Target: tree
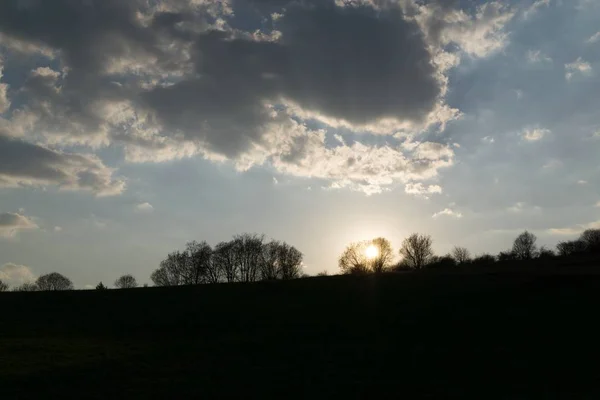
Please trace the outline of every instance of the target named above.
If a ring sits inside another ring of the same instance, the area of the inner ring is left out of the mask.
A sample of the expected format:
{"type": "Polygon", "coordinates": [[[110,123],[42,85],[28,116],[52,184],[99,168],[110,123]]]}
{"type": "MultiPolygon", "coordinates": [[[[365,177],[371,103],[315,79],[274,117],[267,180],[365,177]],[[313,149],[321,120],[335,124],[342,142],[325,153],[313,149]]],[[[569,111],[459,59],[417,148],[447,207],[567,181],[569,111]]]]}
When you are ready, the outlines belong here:
{"type": "Polygon", "coordinates": [[[107,288],[101,281],[96,287],[95,289],[98,290],[106,290],[107,288]]]}
{"type": "Polygon", "coordinates": [[[457,264],[464,264],[470,261],[471,258],[470,253],[468,249],[464,247],[455,246],[452,251],[452,256],[454,260],[455,260],[457,264]]]}
{"type": "Polygon", "coordinates": [[[8,291],[9,287],[8,284],[7,284],[1,280],[0,281],[0,292],[3,292],[8,291]]]}
{"type": "Polygon", "coordinates": [[[212,268],[222,274],[227,283],[235,282],[239,280],[239,265],[236,260],[236,253],[234,250],[235,244],[231,241],[229,242],[222,242],[216,245],[213,254],[211,262],[212,268]]]}
{"type": "Polygon", "coordinates": [[[386,239],[381,237],[374,239],[367,246],[374,246],[377,250],[377,255],[370,262],[370,269],[376,273],[380,273],[390,269],[394,258],[393,253],[393,249],[390,242],[386,239]]]}
{"type": "Polygon", "coordinates": [[[557,255],[552,250],[547,248],[544,246],[542,246],[539,251],[538,254],[538,258],[542,260],[546,260],[554,258],[557,255]]]}
{"type": "Polygon", "coordinates": [[[208,282],[214,283],[218,282],[218,274],[214,274],[215,271],[211,269],[211,264],[212,248],[204,241],[199,243],[193,240],[186,245],[186,250],[189,262],[186,274],[187,275],[185,280],[187,284],[195,284],[195,285],[208,282]],[[209,270],[211,274],[209,278],[209,270]]]}
{"type": "Polygon", "coordinates": [[[586,250],[590,252],[596,252],[600,251],[600,229],[586,229],[580,236],[579,240],[585,243],[586,250]]]}
{"type": "Polygon", "coordinates": [[[557,246],[558,255],[563,257],[568,256],[573,256],[573,255],[585,252],[587,248],[587,244],[581,240],[576,240],[574,241],[566,241],[558,243],[557,246]]]}
{"type": "Polygon", "coordinates": [[[300,277],[302,273],[303,254],[297,249],[294,247],[284,242],[277,245],[277,251],[278,273],[279,278],[285,280],[296,279],[300,277]]]}
{"type": "Polygon", "coordinates": [[[513,261],[517,259],[517,258],[514,252],[510,251],[503,251],[498,254],[498,261],[501,262],[513,261]]]}
{"type": "Polygon", "coordinates": [[[260,268],[261,278],[263,280],[275,280],[279,278],[279,266],[278,253],[280,244],[276,241],[272,241],[262,246],[262,260],[260,268]]]}
{"type": "Polygon", "coordinates": [[[536,242],[537,239],[535,235],[526,231],[525,231],[516,238],[513,244],[512,252],[518,260],[529,260],[535,257],[537,249],[536,242]]]}
{"type": "Polygon", "coordinates": [[[414,233],[403,241],[402,246],[399,252],[403,259],[403,263],[413,269],[421,269],[426,266],[433,256],[432,243],[432,238],[428,235],[421,235],[414,233]]]}
{"type": "Polygon", "coordinates": [[[361,274],[369,272],[367,256],[366,257],[364,242],[358,242],[349,244],[347,247],[339,258],[338,263],[341,272],[347,274],[361,274]]]}
{"type": "Polygon", "coordinates": [[[432,256],[429,262],[426,266],[426,268],[431,269],[450,269],[456,267],[457,263],[455,259],[449,254],[441,257],[432,256]]]}
{"type": "Polygon", "coordinates": [[[36,285],[40,291],[56,291],[73,290],[73,284],[70,279],[58,273],[54,272],[52,273],[40,276],[36,281],[36,285]]]}
{"type": "Polygon", "coordinates": [[[234,261],[238,263],[239,279],[242,282],[254,282],[258,280],[260,276],[260,266],[262,262],[264,236],[255,234],[242,234],[234,237],[233,242],[234,261]]]}
{"type": "Polygon", "coordinates": [[[319,277],[325,277],[329,275],[328,271],[327,270],[323,270],[325,271],[320,272],[315,276],[319,277]]]}
{"type": "Polygon", "coordinates": [[[13,288],[12,291],[19,292],[32,292],[37,291],[39,290],[38,286],[34,283],[32,282],[28,282],[30,283],[24,283],[21,285],[13,288]]]}
{"type": "Polygon", "coordinates": [[[114,282],[114,286],[120,289],[136,288],[138,285],[136,279],[132,275],[128,274],[124,275],[119,278],[114,282]]]}
{"type": "Polygon", "coordinates": [[[187,284],[188,268],[189,264],[188,255],[186,252],[181,252],[177,251],[168,254],[167,258],[161,262],[159,268],[151,274],[151,279],[156,286],[175,286],[187,284]]]}
{"type": "Polygon", "coordinates": [[[471,263],[474,265],[479,266],[486,266],[494,264],[496,262],[496,258],[493,256],[489,254],[483,254],[474,258],[471,263]]]}

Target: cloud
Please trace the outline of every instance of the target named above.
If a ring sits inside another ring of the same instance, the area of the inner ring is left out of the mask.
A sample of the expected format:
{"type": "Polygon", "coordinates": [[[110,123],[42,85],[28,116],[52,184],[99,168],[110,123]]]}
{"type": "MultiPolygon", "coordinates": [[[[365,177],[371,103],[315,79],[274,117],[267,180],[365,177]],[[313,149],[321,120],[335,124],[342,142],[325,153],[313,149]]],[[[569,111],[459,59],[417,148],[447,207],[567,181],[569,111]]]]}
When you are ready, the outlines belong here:
{"type": "Polygon", "coordinates": [[[550,1],[551,0],[535,0],[532,5],[523,12],[523,19],[527,19],[531,17],[538,12],[539,12],[542,7],[549,7],[550,1]]]}
{"type": "Polygon", "coordinates": [[[16,213],[6,213],[0,213],[0,237],[12,237],[16,235],[18,231],[28,230],[32,230],[40,228],[30,218],[20,214],[16,213]]]}
{"type": "Polygon", "coordinates": [[[154,208],[150,203],[146,202],[138,204],[135,207],[135,211],[139,213],[149,213],[153,211],[155,209],[154,208]]]}
{"type": "Polygon", "coordinates": [[[518,202],[514,204],[514,205],[507,208],[507,211],[511,213],[515,213],[517,214],[525,212],[533,212],[538,213],[542,210],[541,207],[537,206],[528,206],[526,203],[522,202],[518,202]]]}
{"type": "Polygon", "coordinates": [[[426,34],[429,41],[434,47],[443,48],[450,44],[457,44],[463,52],[474,57],[485,57],[503,48],[508,40],[508,36],[504,29],[505,25],[513,18],[516,11],[498,1],[492,1],[479,5],[472,14],[465,10],[454,7],[455,2],[432,1],[431,2],[414,6],[417,11],[416,19],[426,34]]]}
{"type": "Polygon", "coordinates": [[[428,197],[425,195],[432,194],[442,194],[442,188],[438,185],[429,185],[427,186],[419,182],[420,183],[408,183],[405,187],[405,193],[419,196],[423,196],[428,197]]]}
{"type": "Polygon", "coordinates": [[[576,61],[569,63],[565,64],[565,71],[566,69],[565,78],[570,81],[574,75],[578,73],[584,75],[591,73],[592,69],[591,65],[580,57],[576,61]]]}
{"type": "Polygon", "coordinates": [[[555,228],[547,230],[548,233],[554,235],[566,235],[570,236],[574,235],[578,235],[588,229],[600,229],[600,221],[597,221],[585,224],[581,224],[569,227],[561,228],[555,228]]]}
{"type": "Polygon", "coordinates": [[[590,43],[595,43],[599,41],[600,41],[600,31],[598,32],[597,32],[593,35],[589,37],[586,41],[586,42],[592,44],[590,43]]]}
{"type": "Polygon", "coordinates": [[[595,205],[595,207],[600,208],[600,201],[598,201],[595,205]]]}
{"type": "Polygon", "coordinates": [[[546,136],[551,133],[551,131],[547,129],[539,128],[528,128],[523,131],[521,135],[522,135],[523,139],[529,142],[539,141],[540,140],[546,136]]]}
{"type": "Polygon", "coordinates": [[[8,263],[0,266],[0,280],[7,284],[11,287],[15,287],[27,283],[35,281],[36,277],[30,269],[29,267],[23,265],[19,265],[12,263],[8,263]]]}
{"type": "Polygon", "coordinates": [[[107,196],[119,194],[124,190],[126,184],[123,180],[113,177],[114,170],[106,166],[97,156],[89,154],[75,154],[56,151],[46,147],[7,137],[0,134],[0,187],[41,186],[56,186],[64,190],[79,190],[90,191],[99,196],[107,196]]]}
{"type": "Polygon", "coordinates": [[[579,180],[576,182],[580,185],[586,185],[589,183],[585,180],[579,180]]]}
{"type": "Polygon", "coordinates": [[[63,228],[59,226],[56,226],[53,228],[54,232],[62,232],[63,228]]]}
{"type": "Polygon", "coordinates": [[[3,60],[1,55],[0,53],[0,115],[1,115],[8,110],[10,106],[10,102],[7,95],[8,85],[4,83],[1,83],[1,81],[3,77],[3,60]]]}
{"type": "Polygon", "coordinates": [[[447,216],[452,217],[458,219],[462,218],[462,213],[458,212],[455,211],[449,208],[445,208],[445,209],[434,214],[431,217],[435,219],[442,216],[447,216]]]}
{"type": "Polygon", "coordinates": [[[543,53],[539,50],[528,50],[526,54],[527,61],[532,64],[544,62],[552,62],[552,58],[551,58],[543,53]]]}

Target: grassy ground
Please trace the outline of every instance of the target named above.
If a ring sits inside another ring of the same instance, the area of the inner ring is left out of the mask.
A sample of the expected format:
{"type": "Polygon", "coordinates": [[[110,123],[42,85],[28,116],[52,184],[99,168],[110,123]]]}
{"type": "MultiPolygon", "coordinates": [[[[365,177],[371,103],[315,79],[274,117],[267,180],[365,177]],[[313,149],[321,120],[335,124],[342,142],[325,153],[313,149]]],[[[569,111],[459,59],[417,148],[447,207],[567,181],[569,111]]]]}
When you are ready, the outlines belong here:
{"type": "Polygon", "coordinates": [[[0,398],[44,398],[207,397],[360,398],[384,397],[510,399],[549,398],[600,398],[598,379],[599,342],[600,276],[582,268],[579,272],[459,273],[392,274],[383,276],[314,278],[282,283],[50,293],[0,293],[0,398]]]}

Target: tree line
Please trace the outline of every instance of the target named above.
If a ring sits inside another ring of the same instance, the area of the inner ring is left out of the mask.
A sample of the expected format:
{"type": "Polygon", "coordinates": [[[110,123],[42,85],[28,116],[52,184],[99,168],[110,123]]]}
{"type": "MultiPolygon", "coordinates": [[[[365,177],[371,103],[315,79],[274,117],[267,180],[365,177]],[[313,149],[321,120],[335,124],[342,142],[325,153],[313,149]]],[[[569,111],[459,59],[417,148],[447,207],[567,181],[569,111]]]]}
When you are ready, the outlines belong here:
{"type": "MultiPolygon", "coordinates": [[[[213,247],[204,241],[200,242],[194,241],[187,243],[184,250],[169,253],[150,277],[155,286],[173,286],[241,282],[253,282],[267,280],[289,280],[307,276],[302,273],[303,254],[293,246],[277,240],[266,241],[264,235],[252,234],[235,235],[232,240],[220,243],[213,247]]],[[[430,236],[416,233],[404,239],[398,252],[401,261],[395,262],[395,253],[389,240],[382,238],[352,243],[347,247],[338,259],[339,271],[344,274],[358,274],[443,268],[451,268],[459,266],[484,266],[513,261],[546,261],[557,258],[573,258],[579,256],[600,255],[600,229],[587,229],[575,240],[559,242],[554,250],[538,246],[536,235],[526,231],[516,237],[511,248],[496,255],[484,254],[472,257],[470,251],[463,247],[454,247],[450,253],[443,256],[436,256],[433,250],[433,241],[430,236]]],[[[34,282],[29,282],[12,288],[13,291],[53,291],[72,290],[74,286],[71,280],[55,271],[41,276],[34,282]]],[[[118,289],[137,288],[138,284],[134,276],[129,274],[119,277],[113,284],[118,289]]],[[[9,285],[0,280],[0,292],[9,290],[9,285]]],[[[96,286],[97,290],[109,289],[101,282],[96,286]]],[[[316,276],[327,276],[326,270],[316,276]]]]}
{"type": "MultiPolygon", "coordinates": [[[[302,277],[303,254],[293,246],[278,240],[265,241],[265,235],[251,234],[235,235],[232,240],[217,244],[214,248],[204,241],[200,242],[194,241],[187,243],[183,251],[173,251],[160,263],[159,268],[152,272],[150,278],[155,286],[174,286],[218,283],[251,282],[270,280],[289,280],[302,277]]],[[[12,289],[14,291],[39,291],[72,290],[74,285],[68,278],[58,273],[54,272],[40,277],[34,282],[25,283],[12,289]]],[[[128,274],[120,277],[114,282],[114,286],[119,289],[136,288],[139,284],[134,276],[128,274]]],[[[8,285],[0,280],[0,292],[9,290],[8,285]]],[[[96,290],[104,290],[109,288],[101,282],[96,286],[96,290]]]]}
{"type": "Polygon", "coordinates": [[[483,254],[472,258],[470,251],[463,247],[454,247],[450,253],[443,256],[434,255],[432,238],[428,235],[415,233],[404,239],[398,252],[400,262],[394,263],[394,252],[391,244],[386,238],[378,238],[368,241],[356,242],[349,245],[339,258],[338,265],[341,272],[347,274],[378,273],[389,271],[397,271],[445,268],[471,265],[475,266],[490,265],[501,262],[520,261],[547,260],[558,258],[574,257],[593,254],[600,254],[600,229],[588,229],[582,233],[578,239],[570,241],[564,241],[557,244],[556,251],[543,246],[537,247],[537,237],[532,233],[526,231],[517,236],[514,241],[511,249],[501,252],[497,255],[483,254]],[[374,249],[369,257],[369,248],[374,249]]]}

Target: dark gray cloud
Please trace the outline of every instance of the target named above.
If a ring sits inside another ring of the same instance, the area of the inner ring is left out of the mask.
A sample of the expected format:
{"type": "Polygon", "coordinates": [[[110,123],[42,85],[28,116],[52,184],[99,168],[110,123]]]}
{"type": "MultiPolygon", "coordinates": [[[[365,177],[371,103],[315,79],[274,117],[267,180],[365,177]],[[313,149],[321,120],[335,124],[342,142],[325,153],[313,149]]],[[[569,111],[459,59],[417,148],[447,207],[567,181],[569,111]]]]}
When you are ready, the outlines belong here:
{"type": "Polygon", "coordinates": [[[0,237],[10,237],[15,235],[18,231],[39,228],[30,218],[20,214],[16,213],[3,212],[5,213],[0,213],[0,237]]]}
{"type": "Polygon", "coordinates": [[[85,190],[93,192],[99,195],[113,195],[121,193],[124,188],[124,182],[113,177],[113,170],[105,166],[99,158],[93,155],[64,153],[30,143],[0,135],[0,187],[13,187],[33,185],[55,185],[63,189],[72,190],[85,190]]]}

